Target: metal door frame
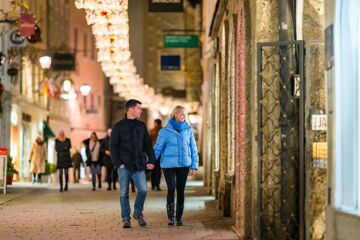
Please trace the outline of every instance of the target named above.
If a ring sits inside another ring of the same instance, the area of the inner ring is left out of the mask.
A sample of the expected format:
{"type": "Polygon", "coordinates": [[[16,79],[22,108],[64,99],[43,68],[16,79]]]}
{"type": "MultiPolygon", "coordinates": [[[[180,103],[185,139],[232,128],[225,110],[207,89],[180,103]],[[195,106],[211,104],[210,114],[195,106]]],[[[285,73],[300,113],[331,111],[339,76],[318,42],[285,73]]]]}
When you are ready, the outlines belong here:
{"type": "Polygon", "coordinates": [[[257,85],[257,89],[258,123],[257,129],[258,133],[257,139],[258,145],[258,187],[257,191],[258,195],[257,214],[257,239],[261,239],[261,217],[260,215],[262,207],[262,186],[261,188],[262,180],[262,138],[261,134],[262,118],[262,106],[261,102],[262,96],[262,72],[263,68],[262,61],[262,49],[265,47],[277,47],[293,45],[299,49],[297,58],[298,62],[300,79],[299,123],[299,167],[298,172],[299,176],[299,201],[298,205],[299,209],[299,239],[301,240],[305,239],[305,221],[304,217],[305,211],[305,204],[304,200],[305,194],[305,178],[304,173],[305,165],[305,118],[304,120],[305,112],[305,82],[304,59],[305,50],[304,45],[304,41],[283,41],[281,42],[272,42],[258,43],[257,46],[257,85]]]}

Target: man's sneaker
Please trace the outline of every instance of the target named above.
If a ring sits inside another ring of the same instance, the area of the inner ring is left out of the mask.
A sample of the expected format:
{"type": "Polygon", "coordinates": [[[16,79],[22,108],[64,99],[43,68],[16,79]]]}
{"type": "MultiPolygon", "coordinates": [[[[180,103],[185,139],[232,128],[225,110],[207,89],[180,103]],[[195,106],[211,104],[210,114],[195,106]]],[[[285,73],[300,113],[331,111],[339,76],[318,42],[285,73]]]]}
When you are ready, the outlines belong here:
{"type": "Polygon", "coordinates": [[[123,228],[131,228],[131,223],[129,219],[125,219],[127,220],[123,220],[123,228]]]}
{"type": "Polygon", "coordinates": [[[137,220],[139,225],[142,226],[146,226],[146,223],[144,219],[142,214],[135,214],[134,212],[133,218],[137,220]]]}

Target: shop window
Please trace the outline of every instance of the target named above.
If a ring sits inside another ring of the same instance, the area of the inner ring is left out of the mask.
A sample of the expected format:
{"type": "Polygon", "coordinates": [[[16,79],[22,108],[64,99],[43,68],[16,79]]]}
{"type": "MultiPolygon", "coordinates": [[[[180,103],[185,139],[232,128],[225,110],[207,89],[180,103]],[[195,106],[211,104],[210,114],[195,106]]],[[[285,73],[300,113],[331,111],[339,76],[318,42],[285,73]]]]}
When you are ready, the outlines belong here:
{"type": "Polygon", "coordinates": [[[354,214],[360,215],[360,70],[360,2],[357,0],[343,0],[337,2],[335,29],[335,82],[335,174],[335,206],[342,211],[354,214]]]}

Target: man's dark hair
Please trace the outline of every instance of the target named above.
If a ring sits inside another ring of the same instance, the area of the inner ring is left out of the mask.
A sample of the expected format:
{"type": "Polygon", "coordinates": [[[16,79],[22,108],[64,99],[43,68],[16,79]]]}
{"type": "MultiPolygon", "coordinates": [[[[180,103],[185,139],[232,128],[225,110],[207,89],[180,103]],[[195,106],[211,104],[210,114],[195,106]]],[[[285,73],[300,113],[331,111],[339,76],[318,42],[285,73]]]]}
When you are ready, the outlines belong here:
{"type": "Polygon", "coordinates": [[[162,121],[160,119],[156,119],[154,120],[158,125],[159,126],[161,127],[162,125],[162,121]]]}
{"type": "Polygon", "coordinates": [[[134,107],[138,104],[142,105],[140,104],[143,104],[139,101],[135,99],[131,99],[127,101],[125,107],[126,107],[126,111],[130,110],[128,109],[134,107]]]}

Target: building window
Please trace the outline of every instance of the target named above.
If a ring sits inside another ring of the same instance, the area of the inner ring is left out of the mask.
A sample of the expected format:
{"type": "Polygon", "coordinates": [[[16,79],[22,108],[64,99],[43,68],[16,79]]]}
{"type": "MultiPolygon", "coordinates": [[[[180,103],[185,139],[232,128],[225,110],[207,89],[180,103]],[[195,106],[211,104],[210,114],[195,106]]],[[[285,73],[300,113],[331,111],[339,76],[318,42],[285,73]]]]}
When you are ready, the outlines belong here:
{"type": "Polygon", "coordinates": [[[91,45],[91,60],[95,60],[95,50],[96,52],[95,44],[95,40],[96,39],[92,38],[91,45]]]}
{"type": "Polygon", "coordinates": [[[343,211],[354,214],[360,215],[360,70],[360,2],[357,0],[343,0],[337,2],[335,29],[335,78],[335,207],[343,211]]]}
{"type": "Polygon", "coordinates": [[[74,30],[74,47],[73,45],[75,52],[76,52],[78,48],[78,30],[76,27],[74,30]]]}
{"type": "Polygon", "coordinates": [[[85,32],[83,36],[83,56],[86,57],[87,57],[87,39],[88,41],[87,37],[87,33],[85,32]]]}

